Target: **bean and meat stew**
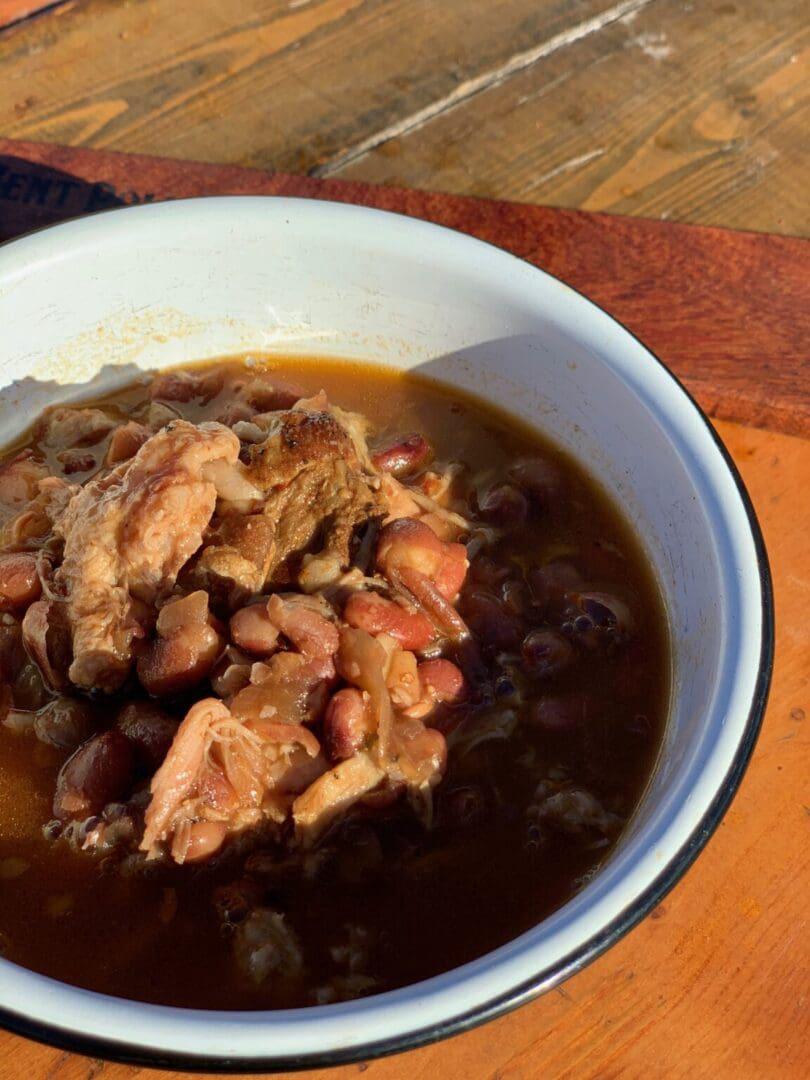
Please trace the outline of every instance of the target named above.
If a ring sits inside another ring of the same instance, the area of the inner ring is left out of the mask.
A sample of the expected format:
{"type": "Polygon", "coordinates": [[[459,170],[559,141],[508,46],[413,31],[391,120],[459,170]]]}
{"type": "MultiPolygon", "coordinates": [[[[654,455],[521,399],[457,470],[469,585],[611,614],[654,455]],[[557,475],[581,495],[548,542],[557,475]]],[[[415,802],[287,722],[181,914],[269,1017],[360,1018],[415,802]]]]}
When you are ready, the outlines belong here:
{"type": "Polygon", "coordinates": [[[369,366],[252,357],[157,373],[99,401],[50,408],[0,463],[0,953],[14,962],[76,985],[134,999],[190,1007],[253,1009],[325,1004],[402,986],[468,962],[530,928],[576,894],[607,858],[643,794],[659,749],[668,698],[668,644],[662,603],[643,551],[615,506],[576,463],[507,416],[446,386],[369,366]]]}

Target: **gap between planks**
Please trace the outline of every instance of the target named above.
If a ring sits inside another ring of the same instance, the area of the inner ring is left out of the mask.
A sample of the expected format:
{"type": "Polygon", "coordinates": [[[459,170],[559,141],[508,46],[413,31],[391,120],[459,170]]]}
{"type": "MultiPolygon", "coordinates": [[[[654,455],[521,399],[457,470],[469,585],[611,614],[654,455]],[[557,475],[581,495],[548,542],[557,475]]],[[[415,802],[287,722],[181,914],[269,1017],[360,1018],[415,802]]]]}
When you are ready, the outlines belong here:
{"type": "Polygon", "coordinates": [[[655,0],[624,0],[604,11],[571,27],[528,49],[516,54],[500,66],[461,83],[449,93],[417,111],[383,128],[327,161],[309,170],[309,175],[320,178],[334,174],[351,162],[389,141],[412,131],[439,116],[465,103],[471,98],[499,84],[543,59],[583,39],[624,18],[633,17],[655,0]]]}

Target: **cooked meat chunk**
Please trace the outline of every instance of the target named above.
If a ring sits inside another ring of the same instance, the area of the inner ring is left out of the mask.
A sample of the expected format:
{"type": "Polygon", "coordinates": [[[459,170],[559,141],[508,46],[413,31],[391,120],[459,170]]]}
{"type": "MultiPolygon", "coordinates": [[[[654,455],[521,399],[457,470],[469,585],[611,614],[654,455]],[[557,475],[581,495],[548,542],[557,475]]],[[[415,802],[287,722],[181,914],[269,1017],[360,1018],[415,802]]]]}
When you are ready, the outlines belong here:
{"type": "Polygon", "coordinates": [[[254,983],[258,985],[270,979],[298,978],[303,974],[304,964],[300,942],[281,914],[266,908],[258,908],[239,924],[234,939],[235,956],[239,969],[254,983]]]}
{"type": "Polygon", "coordinates": [[[69,672],[70,680],[80,687],[113,690],[120,686],[130,670],[132,640],[142,632],[133,599],[150,605],[173,586],[180,569],[201,544],[203,533],[214,511],[217,495],[215,484],[206,477],[206,465],[216,461],[236,462],[239,449],[238,438],[219,424],[194,425],[178,420],[149,439],[132,459],[101,478],[88,483],[74,495],[55,528],[64,540],[64,558],[55,576],[55,586],[64,592],[73,636],[73,660],[69,672]]]}
{"type": "Polygon", "coordinates": [[[325,766],[317,738],[305,727],[276,718],[241,721],[221,701],[206,698],[193,706],[180,726],[167,756],[151,783],[152,799],[146,812],[145,831],[141,846],[150,858],[160,855],[163,844],[168,846],[176,863],[208,858],[220,848],[228,836],[269,820],[283,821],[292,794],[304,789],[325,766]]]}
{"type": "Polygon", "coordinates": [[[28,449],[21,452],[10,461],[0,466],[0,503],[4,510],[18,510],[33,500],[37,496],[39,482],[48,476],[47,466],[34,458],[32,451],[28,449]]]}
{"type": "Polygon", "coordinates": [[[193,572],[193,582],[233,606],[269,584],[280,585],[297,581],[304,588],[318,588],[339,576],[350,564],[352,540],[358,527],[385,515],[385,505],[375,476],[364,468],[361,458],[368,456],[358,444],[359,435],[355,424],[350,432],[331,412],[296,409],[260,417],[268,437],[248,450],[247,476],[263,494],[263,503],[253,514],[225,515],[214,529],[213,538],[201,554],[193,572]]]}
{"type": "Polygon", "coordinates": [[[92,408],[56,407],[46,412],[41,423],[41,437],[44,444],[56,450],[91,446],[101,441],[116,425],[116,421],[100,410],[92,408]]]}

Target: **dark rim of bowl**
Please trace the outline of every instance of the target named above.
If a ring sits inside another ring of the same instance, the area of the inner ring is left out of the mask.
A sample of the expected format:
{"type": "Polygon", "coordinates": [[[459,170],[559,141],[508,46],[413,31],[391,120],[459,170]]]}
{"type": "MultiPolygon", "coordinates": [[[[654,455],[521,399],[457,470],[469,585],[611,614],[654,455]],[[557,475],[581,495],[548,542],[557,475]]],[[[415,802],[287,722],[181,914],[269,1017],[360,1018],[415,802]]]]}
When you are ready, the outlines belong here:
{"type": "MultiPolygon", "coordinates": [[[[0,1008],[0,1025],[9,1031],[67,1051],[131,1065],[203,1073],[277,1073],[363,1062],[416,1048],[465,1032],[526,1004],[585,968],[642,921],[659,904],[686,873],[715,832],[737,792],[751,758],[761,728],[771,682],[775,636],[774,610],[771,572],[760,525],[747,490],[734,461],[701,406],[669,367],[621,322],[581,292],[558,277],[497,245],[433,222],[371,207],[358,208],[429,225],[456,236],[462,236],[522,262],[565,286],[621,328],[649,354],[694,408],[715,444],[735,484],[744,508],[755,549],[761,587],[762,631],[757,677],[745,727],[732,763],[714,799],[686,842],[645,891],[609,924],[551,967],[501,994],[447,1020],[381,1040],[325,1051],[259,1058],[221,1058],[145,1048],[141,1046],[69,1032],[54,1025],[44,1024],[5,1008],[0,1008]]],[[[326,202],[333,206],[353,206],[339,201],[280,196],[245,196],[211,195],[204,199],[284,199],[297,202],[326,202]]],[[[139,206],[111,208],[69,220],[138,210],[139,206]]],[[[66,221],[29,231],[25,236],[57,228],[66,221]]],[[[25,237],[16,237],[0,244],[1,248],[25,237]]]]}

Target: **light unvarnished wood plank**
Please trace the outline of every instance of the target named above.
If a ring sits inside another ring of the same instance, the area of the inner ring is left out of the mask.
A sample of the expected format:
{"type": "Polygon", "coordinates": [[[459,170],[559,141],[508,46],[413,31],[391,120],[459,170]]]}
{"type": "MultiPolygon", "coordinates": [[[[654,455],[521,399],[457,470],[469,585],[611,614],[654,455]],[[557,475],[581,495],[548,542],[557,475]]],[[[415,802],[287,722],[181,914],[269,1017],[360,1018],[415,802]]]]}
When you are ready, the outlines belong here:
{"type": "Polygon", "coordinates": [[[233,0],[224,5],[216,0],[86,0],[55,26],[49,19],[39,20],[0,41],[0,130],[5,136],[302,171],[306,171],[484,74],[499,71],[514,55],[621,10],[637,8],[652,0],[542,0],[489,0],[471,7],[467,0],[406,0],[393,4],[378,0],[233,0]]]}
{"type": "Polygon", "coordinates": [[[810,233],[807,186],[810,169],[810,26],[803,0],[751,0],[745,3],[684,4],[677,0],[657,1],[535,64],[523,72],[356,158],[344,153],[319,173],[356,179],[555,205],[805,235],[810,233]]]}
{"type": "MultiPolygon", "coordinates": [[[[768,712],[754,758],[729,814],[695,865],[652,916],[595,963],[554,992],[489,1025],[443,1043],[366,1065],[299,1074],[312,1080],[344,1080],[361,1075],[372,1080],[434,1080],[438,1077],[466,1077],[484,1080],[604,1080],[615,1077],[689,1077],[695,1080],[797,1080],[805,1076],[810,1047],[807,972],[810,968],[810,931],[806,889],[810,865],[808,776],[810,772],[810,630],[806,616],[810,601],[806,538],[810,531],[810,503],[795,496],[810,484],[810,441],[726,423],[716,425],[739,466],[759,514],[771,558],[777,599],[777,661],[768,712]]],[[[156,1080],[173,1075],[96,1062],[0,1034],[0,1079],[27,1080],[33,1076],[57,1080],[156,1080]]]]}

